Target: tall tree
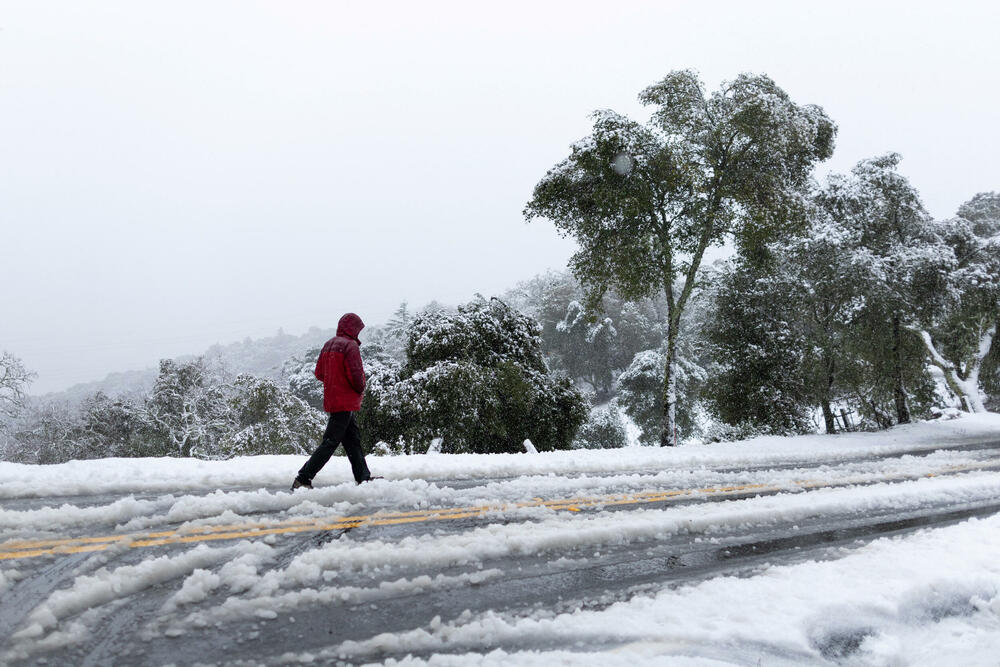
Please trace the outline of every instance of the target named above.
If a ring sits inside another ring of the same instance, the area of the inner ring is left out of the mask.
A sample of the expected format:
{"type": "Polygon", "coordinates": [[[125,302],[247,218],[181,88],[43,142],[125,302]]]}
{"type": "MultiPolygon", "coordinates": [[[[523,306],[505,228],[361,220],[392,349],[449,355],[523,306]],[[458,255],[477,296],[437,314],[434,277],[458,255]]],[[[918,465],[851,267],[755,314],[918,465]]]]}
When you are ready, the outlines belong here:
{"type": "Polygon", "coordinates": [[[921,291],[918,286],[925,275],[924,269],[938,260],[939,246],[930,218],[924,208],[917,191],[897,169],[902,157],[896,152],[861,161],[853,168],[850,176],[832,176],[820,197],[820,202],[831,218],[856,232],[858,260],[867,265],[868,275],[864,290],[865,306],[859,317],[874,335],[864,338],[872,345],[871,354],[889,370],[897,423],[908,423],[911,419],[907,389],[908,366],[922,365],[922,359],[915,359],[912,352],[916,347],[906,336],[914,336],[906,330],[918,307],[921,291]]]}
{"type": "Polygon", "coordinates": [[[1000,320],[1000,193],[980,193],[960,208],[957,217],[938,223],[936,227],[942,243],[937,259],[926,272],[929,278],[922,283],[921,306],[917,313],[921,322],[915,327],[927,350],[930,361],[941,369],[950,388],[969,412],[982,412],[986,410],[980,391],[980,378],[987,358],[993,348],[1000,320]]]}
{"type": "MultiPolygon", "coordinates": [[[[836,433],[837,427],[833,404],[848,392],[841,378],[842,374],[852,371],[856,360],[846,353],[845,342],[853,333],[852,322],[864,306],[866,282],[870,274],[866,253],[859,252],[861,230],[834,217],[821,204],[811,208],[808,225],[803,234],[781,240],[771,247],[771,291],[778,290],[772,303],[785,303],[786,309],[783,316],[793,322],[802,343],[802,377],[812,406],[819,405],[823,415],[826,433],[836,433]]],[[[822,188],[815,198],[820,202],[827,201],[827,190],[822,188]]]]}
{"type": "Polygon", "coordinates": [[[594,305],[609,288],[628,301],[663,293],[667,301],[667,323],[661,410],[663,420],[660,444],[676,444],[677,346],[681,315],[690,297],[706,249],[732,237],[740,249],[751,251],[776,232],[799,222],[813,164],[832,155],[836,127],[819,106],[796,104],[767,76],[741,75],[708,96],[695,73],[677,70],[639,94],[642,104],[655,107],[651,121],[642,124],[612,111],[595,112],[593,134],[572,146],[570,156],[553,167],[537,185],[525,211],[526,219],[549,218],[563,234],[575,237],[580,247],[569,263],[575,275],[586,285],[594,305]],[[673,287],[678,278],[684,279],[676,293],[673,287]]]}
{"type": "Polygon", "coordinates": [[[804,370],[807,347],[803,323],[803,305],[796,290],[790,288],[791,278],[777,267],[766,267],[750,262],[736,262],[723,272],[714,295],[714,309],[706,323],[715,363],[705,392],[709,410],[723,422],[747,433],[759,432],[782,434],[806,432],[809,427],[809,405],[804,370]]]}

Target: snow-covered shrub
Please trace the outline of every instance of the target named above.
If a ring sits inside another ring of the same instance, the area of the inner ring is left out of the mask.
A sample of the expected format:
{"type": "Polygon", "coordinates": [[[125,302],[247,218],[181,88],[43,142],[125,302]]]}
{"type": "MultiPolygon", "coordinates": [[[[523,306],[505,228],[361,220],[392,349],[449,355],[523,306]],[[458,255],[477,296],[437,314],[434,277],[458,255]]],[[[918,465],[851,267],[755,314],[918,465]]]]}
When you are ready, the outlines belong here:
{"type": "Polygon", "coordinates": [[[621,413],[613,403],[591,410],[588,420],[582,425],[573,442],[573,447],[581,449],[598,449],[621,448],[627,444],[627,432],[621,413]]]}
{"type": "Polygon", "coordinates": [[[812,428],[810,417],[812,405],[804,376],[803,365],[807,347],[801,328],[796,322],[800,310],[784,289],[767,276],[762,276],[756,266],[751,264],[735,264],[722,275],[708,328],[714,365],[706,390],[707,403],[714,418],[740,429],[746,423],[764,432],[779,434],[809,432],[812,428]]]}
{"type": "Polygon", "coordinates": [[[357,415],[358,422],[362,435],[362,444],[366,451],[372,451],[376,444],[383,443],[390,453],[397,454],[410,453],[402,439],[409,419],[409,412],[406,408],[407,402],[397,389],[400,380],[401,366],[395,362],[364,358],[364,363],[366,374],[366,387],[361,408],[357,415]]]}
{"type": "Polygon", "coordinates": [[[426,311],[413,319],[408,328],[406,366],[398,369],[388,364],[373,369],[360,420],[366,447],[380,441],[404,444],[406,452],[423,452],[432,438],[443,438],[442,453],[468,452],[489,453],[522,451],[523,440],[529,437],[539,450],[567,449],[586,414],[585,401],[569,380],[550,375],[541,355],[538,324],[497,300],[478,299],[452,313],[442,310],[426,311]]]}
{"type": "Polygon", "coordinates": [[[717,421],[713,421],[706,426],[702,434],[703,441],[707,443],[720,442],[729,442],[745,440],[753,438],[769,433],[770,432],[747,422],[736,425],[729,424],[717,421]]]}
{"type": "Polygon", "coordinates": [[[314,375],[316,364],[323,346],[318,346],[306,351],[303,355],[294,357],[285,363],[282,371],[282,375],[286,382],[289,390],[293,395],[317,410],[322,410],[323,406],[324,386],[314,375]]]}
{"type": "MultiPolygon", "coordinates": [[[[666,359],[662,350],[646,350],[635,355],[632,362],[616,381],[618,392],[617,402],[640,429],[639,441],[647,446],[660,445],[660,432],[663,423],[662,400],[666,359]]],[[[676,362],[677,397],[676,422],[680,437],[692,436],[697,428],[692,413],[697,397],[697,386],[703,379],[704,369],[682,356],[676,362]]]]}
{"type": "Polygon", "coordinates": [[[321,440],[326,423],[323,413],[314,409],[270,379],[239,375],[234,384],[234,394],[229,400],[233,424],[219,444],[219,454],[223,457],[268,454],[296,454],[305,455],[311,452],[321,440]]]}

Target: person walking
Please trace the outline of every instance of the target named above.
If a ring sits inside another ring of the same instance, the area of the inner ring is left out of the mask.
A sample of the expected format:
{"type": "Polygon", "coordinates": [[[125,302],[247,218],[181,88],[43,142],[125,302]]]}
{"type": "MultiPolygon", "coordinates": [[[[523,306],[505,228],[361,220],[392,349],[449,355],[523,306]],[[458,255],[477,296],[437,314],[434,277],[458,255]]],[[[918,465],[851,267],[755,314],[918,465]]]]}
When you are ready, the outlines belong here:
{"type": "Polygon", "coordinates": [[[325,343],[318,358],[314,374],[324,385],[323,409],[329,414],[329,421],[321,443],[298,473],[292,485],[292,490],[302,487],[312,488],[312,480],[328,461],[338,446],[343,445],[351,465],[354,478],[358,485],[372,479],[361,444],[361,436],[355,413],[360,410],[366,383],[358,336],[365,326],[360,317],[353,313],[346,313],[339,321],[336,336],[325,343]]]}

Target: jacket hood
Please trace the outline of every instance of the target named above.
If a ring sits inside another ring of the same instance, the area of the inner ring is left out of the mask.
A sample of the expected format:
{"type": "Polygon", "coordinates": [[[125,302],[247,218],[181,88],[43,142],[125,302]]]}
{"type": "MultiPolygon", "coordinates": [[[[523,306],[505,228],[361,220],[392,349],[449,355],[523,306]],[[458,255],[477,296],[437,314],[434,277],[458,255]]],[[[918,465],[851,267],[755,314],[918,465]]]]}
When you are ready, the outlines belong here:
{"type": "Polygon", "coordinates": [[[358,336],[365,326],[365,325],[359,316],[353,313],[347,313],[340,318],[337,329],[337,336],[345,336],[352,339],[357,340],[358,336]]]}

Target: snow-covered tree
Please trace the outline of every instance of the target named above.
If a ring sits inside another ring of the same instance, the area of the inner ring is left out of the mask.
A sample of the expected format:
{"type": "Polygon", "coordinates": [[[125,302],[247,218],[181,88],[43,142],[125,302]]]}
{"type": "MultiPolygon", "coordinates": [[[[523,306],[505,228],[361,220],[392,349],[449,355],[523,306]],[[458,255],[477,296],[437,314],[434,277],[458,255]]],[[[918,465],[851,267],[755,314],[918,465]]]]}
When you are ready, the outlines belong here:
{"type": "Polygon", "coordinates": [[[218,448],[218,443],[228,425],[228,406],[224,389],[212,374],[201,357],[189,362],[179,362],[169,359],[161,360],[159,375],[147,403],[150,418],[169,449],[171,456],[210,458],[218,458],[222,455],[218,448]]]}
{"type": "Polygon", "coordinates": [[[20,359],[5,350],[0,357],[0,429],[4,428],[8,420],[14,418],[23,411],[26,406],[26,389],[36,375],[27,370],[20,359]]]}
{"type": "MultiPolygon", "coordinates": [[[[918,314],[918,322],[914,327],[925,346],[931,363],[940,368],[949,387],[960,400],[965,409],[974,412],[986,411],[980,389],[982,372],[993,347],[1000,321],[1000,193],[981,193],[960,207],[957,217],[938,223],[935,227],[943,246],[931,267],[931,279],[927,279],[918,314]]],[[[987,370],[995,372],[995,364],[987,370]]]]}
{"type": "Polygon", "coordinates": [[[682,313],[690,297],[706,249],[731,237],[742,250],[751,250],[779,230],[798,223],[803,207],[803,195],[814,163],[831,156],[836,128],[818,106],[798,106],[767,76],[742,75],[708,96],[695,73],[679,70],[642,92],[639,101],[655,107],[651,123],[642,124],[610,111],[596,112],[593,134],[573,146],[569,157],[551,169],[537,186],[525,210],[527,219],[550,218],[561,232],[575,237],[581,247],[571,260],[572,271],[588,287],[593,305],[611,287],[627,300],[638,300],[661,292],[668,303],[661,411],[660,444],[674,444],[677,397],[677,347],[682,313]],[[677,294],[673,289],[679,278],[683,281],[677,294]]]}
{"type": "Polygon", "coordinates": [[[386,324],[385,330],[388,335],[399,340],[405,340],[407,330],[413,318],[413,314],[409,311],[407,302],[403,301],[386,324]]]}
{"type": "Polygon", "coordinates": [[[564,368],[570,376],[585,379],[593,388],[599,400],[606,400],[610,395],[614,378],[617,331],[611,317],[605,317],[594,320],[590,317],[581,303],[574,300],[569,303],[564,318],[556,324],[556,333],[559,337],[560,359],[564,368]]]}
{"type": "Polygon", "coordinates": [[[383,441],[394,447],[402,440],[411,451],[422,451],[433,438],[443,438],[442,452],[521,452],[524,439],[529,438],[540,449],[568,449],[576,431],[586,416],[583,398],[568,380],[551,376],[541,355],[538,324],[497,299],[487,300],[479,298],[452,313],[441,309],[416,315],[407,332],[407,363],[402,369],[386,362],[373,367],[360,418],[366,441],[383,441]]]}
{"type": "Polygon", "coordinates": [[[800,367],[787,369],[787,373],[799,373],[809,405],[821,407],[826,433],[834,433],[838,430],[833,404],[850,393],[841,378],[852,370],[857,376],[856,361],[847,352],[847,342],[854,334],[853,322],[865,305],[866,282],[870,276],[868,257],[861,247],[861,229],[845,223],[821,204],[830,200],[822,189],[816,196],[817,205],[810,209],[809,222],[803,232],[769,245],[767,261],[757,268],[757,290],[774,302],[764,314],[782,319],[782,327],[795,334],[785,337],[801,347],[792,353],[801,357],[800,367]]]}
{"type": "Polygon", "coordinates": [[[620,412],[616,405],[612,403],[592,409],[587,420],[580,428],[573,442],[573,448],[580,449],[602,449],[621,448],[627,445],[627,433],[624,421],[620,412]]]}
{"type": "MultiPolygon", "coordinates": [[[[714,269],[703,269],[704,279],[699,279],[700,286],[693,291],[690,302],[681,320],[675,364],[677,399],[675,411],[677,431],[673,437],[698,437],[700,429],[696,415],[701,409],[701,396],[709,365],[708,348],[706,337],[707,306],[710,296],[718,281],[714,269]]],[[[664,379],[665,355],[663,339],[650,341],[656,346],[635,353],[627,366],[616,380],[616,402],[640,429],[639,441],[648,446],[661,444],[662,416],[661,391],[664,379]]],[[[629,317],[623,312],[622,328],[628,332],[629,317]]]]}
{"type": "Polygon", "coordinates": [[[71,436],[72,450],[66,457],[76,459],[116,457],[169,456],[173,453],[166,443],[145,405],[125,397],[110,397],[100,391],[82,401],[79,417],[71,436]]]}
{"type": "Polygon", "coordinates": [[[738,262],[723,273],[715,294],[714,311],[706,326],[715,362],[706,392],[710,411],[723,422],[743,430],[778,434],[799,433],[810,430],[809,404],[803,370],[807,347],[802,324],[802,305],[786,282],[753,263],[738,262]]]}
{"type": "Polygon", "coordinates": [[[901,155],[892,153],[861,161],[853,168],[850,176],[832,176],[821,194],[820,203],[832,219],[855,231],[857,235],[857,261],[866,265],[868,272],[863,295],[865,302],[856,322],[856,330],[867,330],[865,336],[855,340],[855,349],[864,355],[880,377],[886,376],[890,379],[896,423],[910,422],[907,387],[909,371],[922,368],[922,354],[907,326],[914,319],[921,297],[920,285],[926,266],[936,263],[939,250],[931,219],[924,209],[917,191],[898,170],[901,155]]]}
{"type": "Polygon", "coordinates": [[[314,372],[322,347],[318,346],[307,350],[304,354],[295,356],[290,359],[284,364],[282,376],[292,395],[305,402],[315,410],[322,411],[323,407],[324,386],[315,376],[314,372]]]}
{"type": "MultiPolygon", "coordinates": [[[[659,399],[663,383],[664,361],[664,354],[655,348],[637,353],[632,362],[616,380],[617,400],[624,410],[640,429],[639,441],[646,446],[659,444],[662,424],[662,413],[659,399]]],[[[683,410],[678,410],[678,416],[683,416],[683,410]]],[[[685,392],[679,392],[679,396],[684,396],[685,392]]]]}
{"type": "Polygon", "coordinates": [[[18,419],[11,424],[11,433],[6,445],[4,459],[23,463],[42,464],[59,463],[73,458],[75,451],[74,437],[79,425],[76,416],[65,403],[44,400],[31,402],[21,413],[18,419]]]}
{"type": "Polygon", "coordinates": [[[243,375],[238,377],[233,384],[234,393],[229,399],[231,425],[219,443],[219,453],[224,457],[270,454],[289,454],[308,455],[320,442],[326,423],[323,414],[270,379],[243,375]]]}
{"type": "Polygon", "coordinates": [[[662,343],[666,305],[661,298],[652,298],[634,302],[624,301],[612,289],[605,293],[596,312],[587,308],[585,290],[569,272],[550,272],[530,280],[522,282],[505,294],[504,299],[522,312],[537,320],[541,327],[542,350],[549,367],[564,373],[589,390],[594,401],[601,402],[612,398],[617,390],[615,380],[628,366],[638,352],[659,347],[662,343]]]}

